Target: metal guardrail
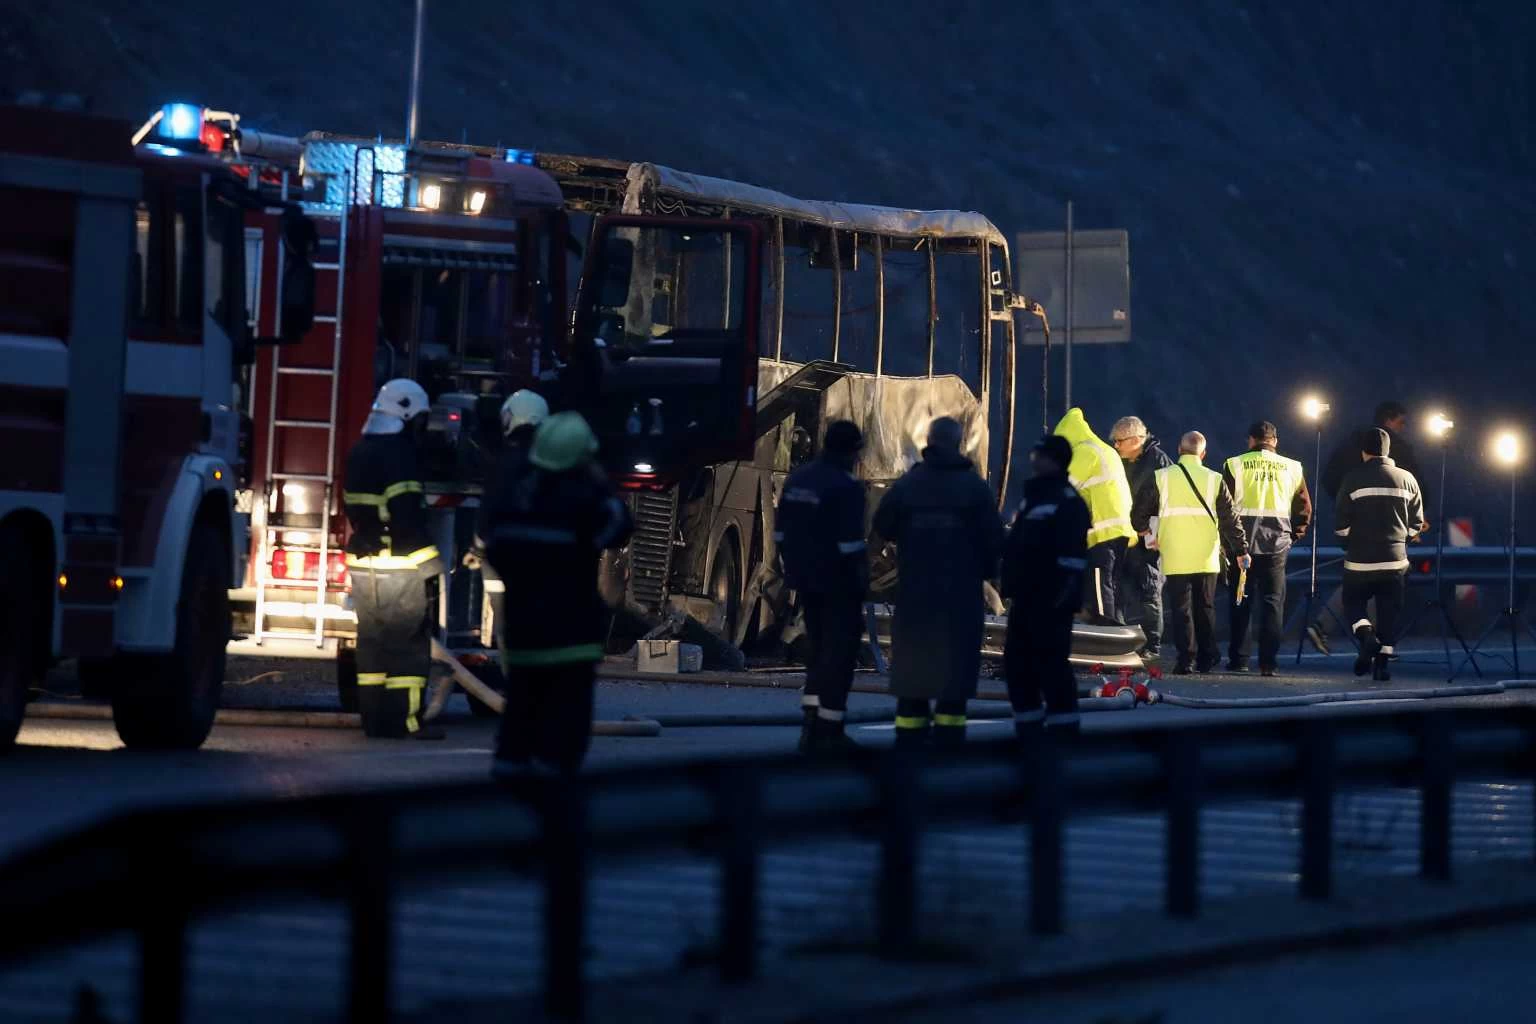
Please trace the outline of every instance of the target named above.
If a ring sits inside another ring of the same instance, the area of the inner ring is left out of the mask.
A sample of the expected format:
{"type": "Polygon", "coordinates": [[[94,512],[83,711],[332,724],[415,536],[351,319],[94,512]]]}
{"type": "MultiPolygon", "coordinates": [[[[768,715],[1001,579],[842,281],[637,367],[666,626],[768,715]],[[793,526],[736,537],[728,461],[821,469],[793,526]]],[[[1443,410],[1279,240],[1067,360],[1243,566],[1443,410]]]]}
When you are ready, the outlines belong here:
{"type": "Polygon", "coordinates": [[[1085,811],[1162,809],[1167,818],[1165,909],[1180,918],[1198,915],[1201,809],[1209,802],[1252,797],[1300,797],[1299,894],[1324,901],[1333,890],[1334,794],[1342,787],[1406,784],[1422,793],[1420,872],[1430,880],[1451,878],[1452,781],[1466,777],[1530,779],[1536,772],[1536,710],[1507,708],[1393,711],[1336,717],[1189,726],[1051,739],[1022,754],[1014,743],[981,742],[942,759],[871,750],[843,761],[769,757],[623,770],[582,778],[410,787],[289,800],[269,799],[129,812],[0,865],[0,906],[6,907],[0,962],[120,929],[138,935],[139,1021],[172,1024],[185,1019],[189,925],[199,914],[284,895],[342,899],[350,916],[348,1021],[388,1021],[395,958],[391,902],[397,880],[446,870],[533,871],[543,874],[544,1001],[552,1017],[573,1020],[583,1017],[585,921],[589,857],[662,849],[708,851],[721,864],[719,970],[726,981],[745,981],[757,973],[762,850],[770,841],[863,828],[879,836],[878,939],[882,953],[901,954],[916,940],[920,838],[928,823],[957,819],[1014,822],[1028,829],[1031,867],[1028,928],[1041,935],[1064,929],[1064,822],[1085,811]]]}
{"type": "MultiPolygon", "coordinates": [[[[1503,546],[1456,547],[1443,550],[1445,585],[1507,584],[1509,549],[1503,546]]],[[[1410,566],[1408,580],[1409,585],[1434,583],[1437,552],[1434,544],[1408,547],[1410,566]]],[[[1337,585],[1341,580],[1344,551],[1341,547],[1319,547],[1319,584],[1337,585]]],[[[1292,581],[1308,579],[1310,571],[1311,547],[1301,542],[1290,549],[1287,562],[1287,578],[1292,581]]],[[[1516,570],[1517,584],[1536,577],[1536,547],[1516,547],[1516,570]]]]}

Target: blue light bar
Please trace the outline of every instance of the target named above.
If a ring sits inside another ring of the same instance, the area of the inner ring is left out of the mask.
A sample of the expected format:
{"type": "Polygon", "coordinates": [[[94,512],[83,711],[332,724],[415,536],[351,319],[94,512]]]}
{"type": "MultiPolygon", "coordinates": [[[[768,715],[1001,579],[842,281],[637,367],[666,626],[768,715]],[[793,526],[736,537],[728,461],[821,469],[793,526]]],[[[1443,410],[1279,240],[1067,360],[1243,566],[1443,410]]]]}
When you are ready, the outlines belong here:
{"type": "Polygon", "coordinates": [[[203,125],[203,114],[201,106],[183,103],[174,103],[163,106],[159,133],[162,137],[179,140],[194,141],[200,138],[203,125]]]}
{"type": "Polygon", "coordinates": [[[528,165],[535,165],[535,153],[532,151],[527,151],[516,149],[507,149],[505,156],[505,162],[528,165]]]}

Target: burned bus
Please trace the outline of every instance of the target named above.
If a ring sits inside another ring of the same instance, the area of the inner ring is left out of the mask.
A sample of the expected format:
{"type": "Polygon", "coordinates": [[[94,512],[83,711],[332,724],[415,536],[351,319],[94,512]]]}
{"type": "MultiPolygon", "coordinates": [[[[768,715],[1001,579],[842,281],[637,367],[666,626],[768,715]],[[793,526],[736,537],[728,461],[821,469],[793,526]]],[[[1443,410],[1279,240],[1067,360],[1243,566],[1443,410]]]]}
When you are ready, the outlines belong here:
{"type": "MultiPolygon", "coordinates": [[[[1015,345],[1007,245],[1001,232],[981,214],[802,201],[771,190],[656,166],[540,154],[536,162],[558,181],[573,222],[592,216],[571,341],[562,376],[563,401],[584,411],[600,435],[609,469],[631,496],[638,529],[629,547],[607,563],[604,582],[610,601],[651,622],[675,610],[685,612],[739,647],[774,634],[786,615],[786,597],[774,571],[773,516],[785,475],[816,453],[827,422],[844,417],[859,424],[868,442],[857,474],[868,484],[872,511],[884,489],[917,460],[932,418],[949,415],[965,426],[964,452],[996,490],[1000,506],[1007,489],[1013,442],[1015,345]]],[[[876,590],[895,575],[876,555],[876,590]]]]}

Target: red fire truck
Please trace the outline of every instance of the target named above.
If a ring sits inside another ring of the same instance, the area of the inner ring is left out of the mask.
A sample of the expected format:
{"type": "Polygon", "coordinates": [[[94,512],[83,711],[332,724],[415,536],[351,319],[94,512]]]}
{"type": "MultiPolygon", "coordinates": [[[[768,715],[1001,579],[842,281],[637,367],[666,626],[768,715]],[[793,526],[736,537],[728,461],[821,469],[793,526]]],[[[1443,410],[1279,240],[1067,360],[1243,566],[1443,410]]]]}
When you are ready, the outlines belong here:
{"type": "Polygon", "coordinates": [[[176,117],[130,146],[128,128],[116,122],[34,108],[0,108],[0,605],[0,748],[14,742],[28,694],[55,657],[78,657],[87,694],[110,697],[118,733],[129,747],[197,747],[207,735],[217,708],[230,629],[228,591],[238,541],[233,509],[242,437],[234,384],[257,348],[245,314],[245,226],[249,216],[267,217],[290,255],[282,279],[287,296],[266,302],[265,317],[288,341],[305,333],[314,283],[306,252],[309,224],[297,208],[269,205],[263,191],[246,188],[221,163],[188,151],[175,136],[176,117]]]}

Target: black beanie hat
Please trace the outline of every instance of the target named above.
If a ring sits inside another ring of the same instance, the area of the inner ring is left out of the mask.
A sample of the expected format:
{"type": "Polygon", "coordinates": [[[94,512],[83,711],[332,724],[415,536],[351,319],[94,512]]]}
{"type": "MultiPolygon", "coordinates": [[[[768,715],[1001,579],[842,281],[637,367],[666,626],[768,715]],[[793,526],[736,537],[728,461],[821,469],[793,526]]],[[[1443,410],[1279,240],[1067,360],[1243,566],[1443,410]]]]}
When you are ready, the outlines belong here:
{"type": "Polygon", "coordinates": [[[1364,453],[1378,457],[1385,457],[1390,455],[1391,442],[1389,434],[1384,429],[1374,427],[1365,429],[1361,436],[1361,449],[1364,453]]]}
{"type": "Polygon", "coordinates": [[[1040,452],[1054,461],[1065,471],[1071,462],[1072,456],[1072,445],[1067,439],[1059,435],[1052,434],[1044,437],[1034,446],[1033,450],[1040,452]]]}
{"type": "Polygon", "coordinates": [[[863,436],[856,424],[847,420],[837,420],[829,424],[824,441],[824,449],[830,452],[841,454],[852,454],[861,451],[864,446],[863,436]]]}

